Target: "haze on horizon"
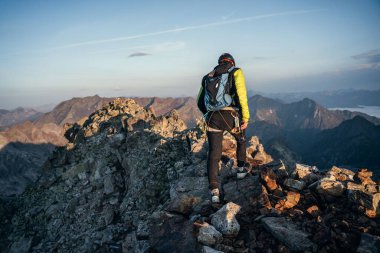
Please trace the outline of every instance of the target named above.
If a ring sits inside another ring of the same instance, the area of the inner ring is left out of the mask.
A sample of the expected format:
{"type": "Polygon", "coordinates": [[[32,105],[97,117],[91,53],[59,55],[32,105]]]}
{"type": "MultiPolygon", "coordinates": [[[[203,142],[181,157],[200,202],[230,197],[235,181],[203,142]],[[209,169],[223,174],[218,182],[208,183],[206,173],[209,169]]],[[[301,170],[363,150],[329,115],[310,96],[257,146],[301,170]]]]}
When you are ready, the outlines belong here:
{"type": "Polygon", "coordinates": [[[20,1],[0,0],[0,108],[10,109],[19,106],[33,106],[58,102],[73,97],[93,95],[108,96],[196,96],[202,76],[215,66],[218,56],[225,51],[231,53],[245,73],[249,90],[264,92],[283,92],[349,89],[380,89],[380,34],[378,30],[380,22],[380,2],[375,0],[353,1],[233,1],[128,1],[20,1]]]}

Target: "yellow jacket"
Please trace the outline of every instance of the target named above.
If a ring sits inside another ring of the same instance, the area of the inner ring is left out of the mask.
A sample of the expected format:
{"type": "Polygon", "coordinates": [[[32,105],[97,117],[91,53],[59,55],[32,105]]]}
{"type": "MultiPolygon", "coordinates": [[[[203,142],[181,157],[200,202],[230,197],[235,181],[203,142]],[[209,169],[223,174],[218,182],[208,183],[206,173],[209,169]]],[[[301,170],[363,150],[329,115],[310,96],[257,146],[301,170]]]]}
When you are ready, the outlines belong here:
{"type": "MultiPolygon", "coordinates": [[[[240,108],[242,115],[242,120],[245,122],[249,122],[250,116],[250,114],[248,104],[247,92],[244,75],[241,69],[239,69],[234,72],[234,81],[236,89],[236,93],[238,105],[240,108]]],[[[236,99],[233,100],[236,101],[236,99]]]]}
{"type": "MultiPolygon", "coordinates": [[[[233,97],[233,101],[231,106],[238,107],[240,110],[242,116],[242,120],[245,122],[249,122],[250,116],[250,114],[248,104],[247,92],[244,75],[241,69],[239,68],[233,72],[234,79],[232,87],[232,94],[229,94],[233,97]]],[[[205,108],[204,102],[205,90],[203,86],[203,81],[202,79],[202,84],[197,97],[197,101],[198,107],[202,112],[204,114],[207,112],[205,108]]]]}

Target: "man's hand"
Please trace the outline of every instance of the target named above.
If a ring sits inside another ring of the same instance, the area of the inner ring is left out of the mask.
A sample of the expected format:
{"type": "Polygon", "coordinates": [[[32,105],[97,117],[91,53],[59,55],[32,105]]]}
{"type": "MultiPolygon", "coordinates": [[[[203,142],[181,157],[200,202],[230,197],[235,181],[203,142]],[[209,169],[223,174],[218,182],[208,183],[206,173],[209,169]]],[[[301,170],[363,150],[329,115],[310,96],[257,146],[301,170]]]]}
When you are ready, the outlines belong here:
{"type": "Polygon", "coordinates": [[[241,129],[244,130],[247,128],[248,124],[248,122],[242,121],[241,125],[241,129]]]}

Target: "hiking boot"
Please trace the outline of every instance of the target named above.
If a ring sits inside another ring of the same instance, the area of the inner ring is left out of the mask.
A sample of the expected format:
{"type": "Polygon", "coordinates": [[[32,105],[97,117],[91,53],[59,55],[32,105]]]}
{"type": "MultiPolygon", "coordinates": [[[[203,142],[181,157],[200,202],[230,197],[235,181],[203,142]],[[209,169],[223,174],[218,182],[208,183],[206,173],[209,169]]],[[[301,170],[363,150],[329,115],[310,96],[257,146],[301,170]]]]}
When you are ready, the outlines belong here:
{"type": "Polygon", "coordinates": [[[237,170],[237,179],[243,179],[245,177],[248,172],[246,168],[244,167],[238,167],[237,170]]]}
{"type": "Polygon", "coordinates": [[[219,193],[219,189],[217,188],[215,188],[211,190],[212,199],[212,203],[220,203],[219,193]]]}

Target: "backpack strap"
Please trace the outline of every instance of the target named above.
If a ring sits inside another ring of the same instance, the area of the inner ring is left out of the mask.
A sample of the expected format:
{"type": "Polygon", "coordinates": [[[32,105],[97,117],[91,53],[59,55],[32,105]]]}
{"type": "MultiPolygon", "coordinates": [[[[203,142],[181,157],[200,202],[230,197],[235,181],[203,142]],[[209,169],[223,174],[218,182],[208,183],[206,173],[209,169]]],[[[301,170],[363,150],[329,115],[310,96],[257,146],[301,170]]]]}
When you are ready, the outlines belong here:
{"type": "Polygon", "coordinates": [[[232,66],[228,71],[229,74],[228,79],[228,89],[229,93],[231,93],[231,89],[233,86],[233,84],[234,76],[233,78],[234,73],[240,68],[238,68],[234,66],[232,66]]]}

